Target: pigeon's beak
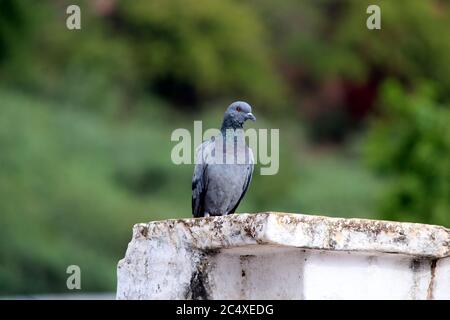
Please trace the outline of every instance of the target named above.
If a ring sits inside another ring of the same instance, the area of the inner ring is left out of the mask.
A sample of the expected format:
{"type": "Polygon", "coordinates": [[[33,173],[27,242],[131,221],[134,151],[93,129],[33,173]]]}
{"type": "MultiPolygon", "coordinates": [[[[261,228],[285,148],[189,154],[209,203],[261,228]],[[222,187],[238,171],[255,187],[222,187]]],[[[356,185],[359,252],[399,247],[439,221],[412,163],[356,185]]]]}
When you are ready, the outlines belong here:
{"type": "Polygon", "coordinates": [[[248,120],[256,121],[256,117],[251,113],[247,113],[246,118],[248,120]]]}

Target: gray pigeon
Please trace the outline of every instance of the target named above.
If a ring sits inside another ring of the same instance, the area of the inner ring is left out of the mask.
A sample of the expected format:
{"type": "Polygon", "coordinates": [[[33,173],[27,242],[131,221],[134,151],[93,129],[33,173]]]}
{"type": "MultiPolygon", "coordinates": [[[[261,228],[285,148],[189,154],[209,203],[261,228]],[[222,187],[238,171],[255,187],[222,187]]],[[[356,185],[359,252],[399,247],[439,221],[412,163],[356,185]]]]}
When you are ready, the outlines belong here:
{"type": "Polygon", "coordinates": [[[192,185],[192,209],[194,217],[220,216],[234,213],[248,188],[253,174],[254,162],[252,150],[246,145],[243,127],[245,120],[256,121],[249,104],[245,102],[238,101],[231,104],[225,112],[221,129],[221,134],[202,143],[197,149],[196,165],[194,171],[192,185]]]}

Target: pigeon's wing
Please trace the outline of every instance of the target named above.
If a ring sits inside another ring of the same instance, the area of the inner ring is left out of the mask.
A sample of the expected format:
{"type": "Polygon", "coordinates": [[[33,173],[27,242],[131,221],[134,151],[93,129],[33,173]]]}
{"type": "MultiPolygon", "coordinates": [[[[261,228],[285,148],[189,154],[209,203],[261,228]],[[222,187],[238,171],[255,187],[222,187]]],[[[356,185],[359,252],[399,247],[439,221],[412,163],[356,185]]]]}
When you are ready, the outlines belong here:
{"type": "Polygon", "coordinates": [[[243,188],[242,194],[234,207],[229,213],[230,214],[236,213],[235,212],[241,201],[245,195],[251,182],[254,169],[254,159],[252,150],[248,147],[249,155],[249,161],[247,175],[243,188]]]}
{"type": "Polygon", "coordinates": [[[193,176],[192,183],[192,212],[194,217],[200,217],[204,216],[204,203],[208,180],[207,177],[208,156],[210,156],[212,147],[213,147],[213,142],[210,140],[203,143],[197,148],[196,153],[196,163],[193,176]]]}

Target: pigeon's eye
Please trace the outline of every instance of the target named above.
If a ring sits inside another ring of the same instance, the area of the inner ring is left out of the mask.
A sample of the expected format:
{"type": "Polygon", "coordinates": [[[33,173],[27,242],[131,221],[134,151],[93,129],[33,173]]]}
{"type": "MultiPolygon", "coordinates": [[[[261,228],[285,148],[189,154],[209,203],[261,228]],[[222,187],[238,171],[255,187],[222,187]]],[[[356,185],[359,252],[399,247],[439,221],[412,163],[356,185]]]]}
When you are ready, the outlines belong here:
{"type": "Polygon", "coordinates": [[[236,111],[239,112],[241,112],[241,107],[237,106],[239,107],[236,107],[236,111]]]}

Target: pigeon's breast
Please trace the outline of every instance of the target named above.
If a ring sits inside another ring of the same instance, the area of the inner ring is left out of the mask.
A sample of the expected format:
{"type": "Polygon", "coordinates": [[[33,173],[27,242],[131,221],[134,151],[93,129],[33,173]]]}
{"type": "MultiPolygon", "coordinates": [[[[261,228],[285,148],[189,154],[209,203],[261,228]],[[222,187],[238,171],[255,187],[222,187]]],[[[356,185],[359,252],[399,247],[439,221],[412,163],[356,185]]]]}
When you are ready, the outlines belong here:
{"type": "Polygon", "coordinates": [[[220,136],[221,137],[214,137],[211,143],[206,146],[203,150],[203,158],[206,163],[211,164],[254,164],[253,155],[250,148],[245,144],[245,138],[238,136],[224,138],[220,136]]]}

